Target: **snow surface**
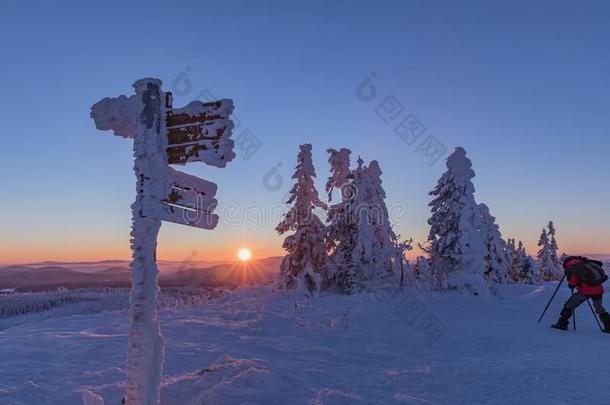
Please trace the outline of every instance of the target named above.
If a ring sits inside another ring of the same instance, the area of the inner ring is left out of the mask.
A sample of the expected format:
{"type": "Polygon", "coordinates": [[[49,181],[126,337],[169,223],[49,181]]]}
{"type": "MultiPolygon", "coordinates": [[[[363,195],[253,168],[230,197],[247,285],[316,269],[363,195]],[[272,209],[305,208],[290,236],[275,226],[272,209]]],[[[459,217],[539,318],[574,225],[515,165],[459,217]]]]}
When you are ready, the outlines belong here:
{"type": "MultiPolygon", "coordinates": [[[[551,283],[542,286],[516,285],[498,286],[500,299],[447,292],[425,294],[406,289],[405,295],[363,294],[350,296],[324,295],[310,299],[301,298],[288,291],[272,291],[270,287],[259,287],[222,296],[202,306],[160,313],[161,326],[167,343],[161,398],[163,404],[477,404],[610,404],[607,385],[610,375],[608,347],[610,336],[600,333],[587,306],[577,310],[578,331],[554,331],[547,325],[554,320],[570,290],[562,288],[542,324],[535,323],[556,285],[551,283]],[[433,319],[441,326],[439,334],[432,334],[420,324],[425,319],[433,319]]],[[[126,311],[110,311],[102,313],[43,319],[14,326],[0,332],[0,404],[81,404],[84,397],[91,403],[97,403],[96,395],[104,398],[106,404],[118,404],[124,391],[125,374],[124,369],[128,319],[126,311]]]]}

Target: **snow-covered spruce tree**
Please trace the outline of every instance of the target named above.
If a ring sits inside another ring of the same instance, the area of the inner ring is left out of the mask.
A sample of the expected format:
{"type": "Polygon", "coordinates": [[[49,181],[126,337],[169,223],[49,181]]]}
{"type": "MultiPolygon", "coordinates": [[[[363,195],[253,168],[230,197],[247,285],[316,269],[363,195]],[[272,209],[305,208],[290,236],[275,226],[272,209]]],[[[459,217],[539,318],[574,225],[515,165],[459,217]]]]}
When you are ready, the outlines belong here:
{"type": "Polygon", "coordinates": [[[558,276],[553,259],[551,250],[551,246],[546,229],[547,228],[543,228],[538,244],[540,248],[537,254],[537,258],[541,276],[542,281],[554,281],[558,279],[558,276]]]}
{"type": "Polygon", "coordinates": [[[524,264],[527,257],[524,246],[522,241],[519,241],[517,247],[515,247],[515,239],[512,239],[509,244],[509,248],[513,251],[511,263],[509,271],[509,275],[513,283],[522,283],[521,277],[524,264]]]}
{"type": "Polygon", "coordinates": [[[349,213],[349,221],[355,225],[355,230],[354,239],[355,243],[352,255],[352,261],[357,267],[356,277],[353,281],[358,284],[358,289],[362,289],[365,282],[373,280],[377,278],[384,272],[388,273],[388,262],[380,262],[380,245],[377,239],[375,227],[372,222],[372,208],[370,203],[371,193],[371,186],[369,183],[369,177],[366,172],[367,168],[363,165],[363,161],[360,157],[357,162],[358,166],[353,172],[353,183],[355,194],[353,198],[348,205],[349,213]]]}
{"type": "Polygon", "coordinates": [[[474,186],[471,181],[475,176],[471,162],[466,156],[466,151],[459,146],[446,162],[447,170],[440,178],[434,190],[429,193],[435,198],[430,204],[432,215],[428,222],[431,227],[428,238],[429,246],[425,249],[429,255],[432,273],[444,278],[436,288],[464,289],[474,294],[486,293],[490,290],[485,278],[485,259],[487,252],[480,229],[480,217],[479,210],[474,197],[474,186]]]}
{"type": "Polygon", "coordinates": [[[421,289],[432,289],[434,285],[438,285],[438,282],[433,282],[433,275],[431,271],[429,260],[423,256],[418,256],[416,260],[415,264],[413,268],[413,277],[415,280],[415,284],[416,288],[421,289]]]}
{"type": "Polygon", "coordinates": [[[403,287],[406,285],[415,285],[415,280],[413,270],[410,264],[409,260],[406,260],[405,253],[412,250],[413,239],[405,240],[401,240],[401,236],[394,234],[393,244],[396,257],[395,263],[400,272],[400,279],[399,277],[400,286],[403,287]]]}
{"type": "Polygon", "coordinates": [[[352,253],[354,249],[356,228],[355,224],[350,221],[350,205],[356,193],[353,183],[353,175],[350,165],[350,150],[344,148],[340,150],[328,149],[331,174],[326,184],[326,190],[330,203],[332,199],[332,194],[335,189],[340,191],[340,201],[328,207],[327,216],[326,248],[330,255],[328,261],[328,279],[326,283],[329,288],[333,288],[343,292],[350,293],[353,289],[353,282],[358,271],[357,267],[353,261],[352,253]]]}
{"type": "Polygon", "coordinates": [[[522,284],[533,284],[538,282],[540,278],[539,268],[536,262],[527,252],[522,241],[519,241],[513,259],[511,267],[511,278],[513,278],[514,282],[522,284]]]}
{"type": "Polygon", "coordinates": [[[321,288],[321,282],[325,275],[326,269],[325,226],[313,211],[316,208],[326,209],[325,204],[320,200],[313,180],[316,176],[312,160],[310,144],[305,144],[300,146],[295,172],[292,178],[297,181],[291,190],[287,203],[293,205],[276,228],[277,232],[281,235],[290,231],[295,231],[284,240],[283,247],[288,253],[282,263],[278,282],[281,287],[292,289],[296,288],[306,290],[308,294],[312,294],[321,288]]]}
{"type": "Polygon", "coordinates": [[[555,272],[560,276],[562,273],[562,264],[557,252],[558,252],[558,246],[556,238],[556,230],[553,221],[549,221],[548,227],[549,231],[548,234],[550,241],[550,245],[549,247],[553,264],[554,262],[555,272]]]}
{"type": "Polygon", "coordinates": [[[388,212],[385,202],[385,192],[382,187],[381,171],[376,160],[365,166],[362,159],[358,158],[358,168],[350,170],[349,150],[343,148],[339,151],[329,148],[331,173],[325,189],[332,201],[332,192],[336,187],[341,190],[341,202],[330,206],[328,213],[327,249],[331,252],[329,263],[331,282],[336,288],[348,292],[360,290],[379,281],[386,280],[392,276],[394,267],[399,268],[395,243],[396,236],[390,226],[388,212]]]}
{"type": "Polygon", "coordinates": [[[522,283],[527,284],[537,284],[540,280],[540,271],[538,263],[532,256],[526,254],[526,257],[523,264],[521,277],[522,283]]]}
{"type": "Polygon", "coordinates": [[[505,284],[509,279],[509,269],[511,262],[510,255],[507,244],[503,239],[498,226],[495,222],[495,217],[492,216],[487,205],[480,203],[479,208],[481,219],[481,231],[484,243],[487,249],[488,253],[485,258],[486,266],[485,275],[488,281],[505,284]]]}
{"type": "Polygon", "coordinates": [[[364,190],[366,202],[369,208],[369,216],[368,221],[373,230],[376,241],[375,244],[374,259],[379,272],[379,276],[383,277],[387,275],[392,275],[394,270],[398,270],[399,264],[395,261],[398,255],[397,246],[395,242],[397,237],[391,226],[387,207],[385,203],[386,193],[382,186],[381,176],[382,172],[376,160],[372,160],[370,164],[363,169],[365,190],[364,190]]]}
{"type": "Polygon", "coordinates": [[[509,261],[508,276],[508,283],[518,283],[519,278],[518,276],[519,272],[515,265],[515,260],[517,252],[515,244],[515,239],[510,237],[507,241],[506,250],[509,261]]]}
{"type": "Polygon", "coordinates": [[[336,189],[341,192],[342,201],[350,199],[351,191],[350,189],[353,177],[352,171],[350,167],[350,160],[351,150],[342,147],[339,151],[332,149],[327,149],[327,153],[330,155],[328,161],[330,165],[331,176],[328,179],[325,189],[328,195],[329,202],[332,201],[332,192],[336,189]]]}
{"type": "Polygon", "coordinates": [[[397,253],[394,241],[396,237],[389,223],[389,215],[384,201],[385,192],[381,186],[381,171],[376,161],[371,162],[370,166],[365,166],[363,160],[359,158],[357,167],[353,172],[353,183],[354,195],[348,205],[348,212],[349,222],[355,225],[353,239],[355,243],[352,254],[352,262],[355,266],[356,272],[352,283],[357,290],[382,288],[389,285],[394,285],[394,266],[398,270],[397,253]]]}

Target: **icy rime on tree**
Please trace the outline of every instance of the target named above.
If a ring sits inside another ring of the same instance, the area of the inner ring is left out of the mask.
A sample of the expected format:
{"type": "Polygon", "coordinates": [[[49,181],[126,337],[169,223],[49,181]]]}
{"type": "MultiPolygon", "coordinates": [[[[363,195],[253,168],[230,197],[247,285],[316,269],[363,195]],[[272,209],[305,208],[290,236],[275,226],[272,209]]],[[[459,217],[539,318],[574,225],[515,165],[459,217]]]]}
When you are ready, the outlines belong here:
{"type": "Polygon", "coordinates": [[[332,201],[332,193],[335,188],[342,192],[342,200],[345,200],[349,198],[349,194],[348,190],[353,176],[350,167],[350,160],[351,150],[343,148],[338,151],[334,149],[329,149],[326,151],[330,154],[328,161],[330,165],[331,176],[328,179],[326,186],[326,191],[328,194],[329,201],[332,201]]]}
{"type": "MultiPolygon", "coordinates": [[[[538,264],[539,264],[542,281],[553,281],[561,278],[561,272],[557,265],[557,248],[556,242],[552,242],[549,238],[549,234],[546,228],[543,228],[538,242],[539,250],[537,254],[538,264]]],[[[554,237],[555,231],[552,222],[549,223],[553,234],[552,239],[554,241],[554,237]]]]}
{"type": "Polygon", "coordinates": [[[330,286],[342,291],[349,292],[353,289],[352,282],[356,276],[357,270],[352,258],[355,242],[356,225],[349,220],[349,205],[354,196],[353,176],[350,166],[350,150],[344,148],[340,150],[328,149],[329,157],[328,161],[331,168],[331,174],[326,184],[326,189],[330,203],[332,199],[332,192],[336,189],[340,190],[341,201],[329,206],[327,216],[327,249],[330,253],[328,264],[329,280],[330,286]]]}
{"type": "Polygon", "coordinates": [[[515,243],[515,239],[508,238],[506,241],[506,257],[508,261],[507,268],[507,283],[514,283],[515,281],[514,275],[513,264],[516,252],[515,243]]]}
{"type": "Polygon", "coordinates": [[[326,209],[325,204],[321,201],[313,181],[316,175],[312,160],[310,144],[305,144],[300,146],[295,172],[292,177],[297,182],[291,190],[287,203],[293,205],[276,229],[280,235],[290,231],[295,231],[284,240],[283,247],[288,253],[281,264],[279,279],[280,286],[293,289],[298,288],[311,294],[320,289],[322,281],[325,277],[326,270],[325,227],[321,220],[312,212],[316,208],[326,209]]]}
{"type": "Polygon", "coordinates": [[[414,284],[416,288],[423,289],[432,289],[436,285],[440,284],[440,281],[433,280],[433,275],[431,271],[429,260],[423,256],[417,256],[415,264],[413,268],[413,274],[414,284]]]}
{"type": "Polygon", "coordinates": [[[497,283],[507,283],[509,280],[508,275],[510,265],[512,261],[511,255],[508,250],[507,243],[503,240],[498,226],[495,222],[495,218],[491,215],[488,207],[484,204],[479,204],[481,220],[481,230],[484,242],[488,252],[485,258],[486,266],[485,274],[488,280],[497,283]]]}
{"type": "Polygon", "coordinates": [[[540,282],[541,278],[539,266],[537,262],[533,257],[529,255],[524,252],[525,258],[521,267],[521,275],[520,279],[522,283],[529,284],[534,284],[540,282]]]}
{"type": "Polygon", "coordinates": [[[398,267],[400,271],[400,286],[404,287],[407,282],[410,285],[415,285],[416,279],[415,281],[414,273],[409,261],[405,258],[405,253],[412,250],[413,239],[411,238],[408,240],[401,240],[401,235],[396,235],[393,231],[392,233],[393,239],[394,253],[396,256],[396,260],[398,267]]]}
{"type": "Polygon", "coordinates": [[[375,238],[375,258],[378,268],[378,276],[382,277],[393,274],[394,270],[394,262],[396,261],[398,244],[395,242],[397,238],[390,224],[388,209],[385,203],[386,193],[382,186],[381,176],[382,172],[377,161],[373,159],[364,170],[366,182],[366,199],[368,203],[370,212],[369,219],[372,226],[375,238]]]}
{"type": "Polygon", "coordinates": [[[131,246],[133,259],[131,265],[130,325],[127,364],[126,404],[153,404],[158,402],[164,351],[164,340],[160,332],[157,310],[158,272],[156,261],[157,237],[162,220],[212,230],[219,220],[214,213],[216,184],[171,169],[168,165],[199,161],[218,167],[223,167],[234,158],[233,141],[230,137],[233,126],[229,116],[233,109],[233,101],[225,99],[216,102],[206,103],[195,101],[180,109],[172,109],[172,95],[161,91],[161,80],[147,78],[136,81],[133,86],[136,94],[130,97],[105,98],[92,107],[91,116],[99,130],[113,130],[115,135],[134,139],[134,169],[137,181],[137,197],[132,206],[132,219],[131,246]]]}
{"type": "Polygon", "coordinates": [[[355,224],[355,243],[352,255],[352,260],[358,269],[354,280],[361,289],[363,281],[372,279],[377,271],[376,252],[375,253],[376,244],[374,230],[370,220],[370,209],[367,198],[367,179],[365,173],[365,169],[363,160],[359,158],[357,162],[358,166],[354,171],[354,178],[353,182],[355,193],[348,206],[348,215],[349,221],[355,224]]]}
{"type": "Polygon", "coordinates": [[[331,174],[326,185],[326,190],[331,202],[333,189],[341,190],[341,201],[328,208],[327,248],[330,253],[329,264],[329,285],[333,288],[346,292],[352,292],[366,287],[368,283],[388,279],[393,275],[399,254],[395,235],[390,226],[388,212],[385,202],[385,192],[381,185],[381,171],[377,162],[373,160],[367,167],[359,157],[357,169],[350,169],[350,151],[344,148],[338,151],[333,149],[328,149],[331,174]]]}
{"type": "Polygon", "coordinates": [[[353,180],[355,195],[349,204],[351,220],[356,223],[357,228],[353,256],[353,260],[359,269],[356,281],[363,284],[369,281],[376,281],[391,276],[393,272],[392,262],[396,257],[395,247],[393,243],[395,236],[389,224],[389,217],[384,201],[385,193],[381,186],[381,171],[376,161],[372,161],[368,166],[364,166],[363,160],[359,158],[357,167],[354,171],[353,180]]]}
{"type": "Polygon", "coordinates": [[[558,255],[558,246],[556,238],[556,230],[553,221],[549,221],[548,228],[549,230],[548,235],[550,239],[549,247],[552,260],[554,264],[555,270],[558,276],[561,277],[562,271],[562,264],[560,259],[558,255]]]}
{"type": "Polygon", "coordinates": [[[509,280],[514,283],[529,284],[534,284],[540,281],[539,267],[537,262],[526,252],[523,242],[519,240],[517,248],[515,245],[515,239],[509,239],[508,246],[511,260],[509,268],[509,280]]]}
{"type": "Polygon", "coordinates": [[[429,245],[426,249],[430,256],[431,271],[440,277],[440,284],[436,288],[445,288],[466,289],[475,294],[485,292],[487,288],[484,276],[487,251],[480,230],[480,218],[479,209],[474,198],[474,187],[471,181],[475,174],[463,148],[458,147],[455,151],[447,160],[447,170],[439,180],[434,190],[429,194],[435,197],[430,204],[432,215],[428,222],[431,227],[428,238],[429,245]]]}
{"type": "MultiPolygon", "coordinates": [[[[519,273],[517,264],[517,250],[515,244],[515,239],[510,237],[507,241],[507,251],[509,259],[510,259],[508,271],[508,278],[511,283],[519,283],[519,273]]],[[[521,245],[522,247],[522,243],[520,241],[521,245]]]]}

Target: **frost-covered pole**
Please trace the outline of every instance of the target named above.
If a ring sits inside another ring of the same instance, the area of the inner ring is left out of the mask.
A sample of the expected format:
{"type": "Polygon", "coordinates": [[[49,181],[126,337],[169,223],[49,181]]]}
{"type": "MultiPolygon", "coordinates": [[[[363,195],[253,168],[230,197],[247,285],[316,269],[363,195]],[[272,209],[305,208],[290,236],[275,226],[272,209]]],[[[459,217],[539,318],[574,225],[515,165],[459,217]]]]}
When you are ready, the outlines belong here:
{"type": "Polygon", "coordinates": [[[127,391],[125,400],[127,404],[156,404],[159,400],[164,344],[157,315],[158,272],[156,261],[156,243],[161,221],[165,221],[205,229],[215,229],[219,218],[213,212],[217,204],[215,197],[217,186],[213,183],[173,169],[169,165],[182,165],[192,162],[201,162],[216,167],[223,167],[235,157],[233,150],[234,143],[231,137],[233,124],[229,117],[233,110],[233,100],[224,99],[207,103],[193,101],[184,107],[173,109],[171,92],[162,93],[160,80],[148,78],[135,81],[134,86],[136,94],[129,97],[123,95],[113,98],[104,98],[92,107],[91,116],[99,130],[112,130],[115,135],[134,140],[134,167],[137,183],[137,197],[132,206],[132,230],[131,235],[132,261],[131,268],[132,287],[130,299],[130,325],[127,367],[127,391]]]}
{"type": "Polygon", "coordinates": [[[161,81],[154,79],[142,79],[133,83],[138,98],[142,104],[142,109],[137,121],[134,145],[134,169],[137,181],[137,195],[132,207],[132,222],[131,241],[132,253],[131,274],[132,286],[130,300],[130,326],[127,363],[127,379],[126,404],[156,404],[159,399],[160,380],[163,360],[164,340],[161,334],[157,312],[158,272],[156,261],[157,236],[161,225],[161,200],[169,194],[167,174],[167,144],[162,116],[162,104],[161,81]]]}

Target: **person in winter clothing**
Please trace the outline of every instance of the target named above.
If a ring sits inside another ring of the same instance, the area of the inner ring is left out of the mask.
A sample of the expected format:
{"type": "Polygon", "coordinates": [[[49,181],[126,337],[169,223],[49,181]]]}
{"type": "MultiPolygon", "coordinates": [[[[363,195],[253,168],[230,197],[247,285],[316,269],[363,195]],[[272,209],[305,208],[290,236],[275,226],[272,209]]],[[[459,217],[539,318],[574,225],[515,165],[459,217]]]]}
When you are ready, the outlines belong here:
{"type": "Polygon", "coordinates": [[[610,333],[610,315],[603,306],[602,299],[604,292],[603,282],[607,281],[607,277],[602,269],[603,263],[578,256],[563,256],[563,267],[565,271],[565,275],[573,294],[564,305],[558,322],[551,327],[563,330],[567,330],[570,318],[571,318],[575,309],[589,299],[591,299],[595,310],[604,324],[604,332],[610,333]],[[576,294],[572,291],[577,288],[576,294]]]}

